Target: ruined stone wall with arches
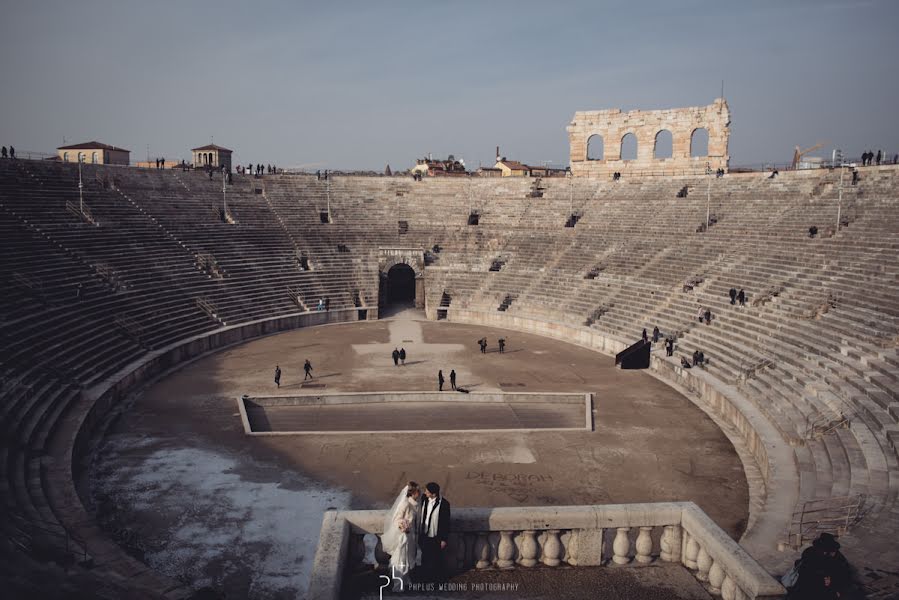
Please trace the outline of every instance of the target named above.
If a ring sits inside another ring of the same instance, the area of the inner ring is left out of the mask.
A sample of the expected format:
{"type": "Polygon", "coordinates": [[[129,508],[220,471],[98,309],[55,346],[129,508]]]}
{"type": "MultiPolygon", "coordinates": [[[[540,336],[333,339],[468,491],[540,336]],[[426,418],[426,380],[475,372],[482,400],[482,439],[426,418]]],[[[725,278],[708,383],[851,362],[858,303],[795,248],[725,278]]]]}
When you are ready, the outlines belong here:
{"type": "Polygon", "coordinates": [[[592,111],[578,111],[567,128],[570,144],[570,165],[573,176],[590,177],[606,177],[616,173],[636,175],[691,175],[704,174],[708,167],[713,173],[719,169],[727,171],[729,159],[728,150],[730,116],[729,107],[722,97],[707,106],[645,111],[641,110],[623,112],[619,109],[592,111]]]}

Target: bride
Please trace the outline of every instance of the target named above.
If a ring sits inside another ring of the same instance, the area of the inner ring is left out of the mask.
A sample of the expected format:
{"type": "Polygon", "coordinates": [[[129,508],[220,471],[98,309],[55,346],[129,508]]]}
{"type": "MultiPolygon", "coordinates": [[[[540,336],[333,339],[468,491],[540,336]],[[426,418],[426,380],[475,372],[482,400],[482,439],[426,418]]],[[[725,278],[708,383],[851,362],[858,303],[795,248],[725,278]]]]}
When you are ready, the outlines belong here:
{"type": "Polygon", "coordinates": [[[419,550],[418,545],[418,531],[421,490],[416,482],[410,481],[401,491],[386,517],[381,538],[383,550],[390,555],[391,578],[399,578],[394,585],[394,591],[401,591],[411,583],[409,573],[416,564],[419,550]]]}

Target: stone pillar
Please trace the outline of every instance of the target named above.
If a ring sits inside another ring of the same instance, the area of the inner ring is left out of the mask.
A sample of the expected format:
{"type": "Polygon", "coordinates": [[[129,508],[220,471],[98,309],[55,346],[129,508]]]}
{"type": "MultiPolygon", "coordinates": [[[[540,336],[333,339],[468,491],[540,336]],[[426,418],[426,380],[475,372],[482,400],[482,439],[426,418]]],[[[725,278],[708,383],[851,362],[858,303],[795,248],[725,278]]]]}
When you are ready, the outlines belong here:
{"type": "Polygon", "coordinates": [[[515,544],[512,537],[513,531],[500,531],[500,540],[497,549],[497,566],[502,569],[510,569],[514,567],[515,544]]]}
{"type": "Polygon", "coordinates": [[[651,533],[653,528],[648,526],[641,526],[635,543],[636,562],[643,564],[647,564],[653,562],[652,553],[652,544],[651,533]]]}
{"type": "Polygon", "coordinates": [[[416,278],[415,281],[415,307],[422,310],[425,306],[425,294],[424,279],[423,275],[416,278]]]}
{"type": "Polygon", "coordinates": [[[537,564],[538,550],[538,545],[535,536],[535,531],[531,530],[522,531],[521,549],[520,547],[521,557],[520,564],[525,567],[532,567],[537,564]]]}
{"type": "Polygon", "coordinates": [[[562,547],[559,537],[559,530],[547,530],[543,548],[543,557],[542,561],[545,565],[554,567],[559,565],[561,561],[562,547]]]}
{"type": "Polygon", "coordinates": [[[681,529],[679,525],[670,525],[665,526],[660,540],[660,557],[662,561],[669,562],[676,562],[680,561],[681,555],[681,529]]]}
{"type": "Polygon", "coordinates": [[[615,538],[613,542],[613,562],[620,565],[629,563],[630,559],[628,555],[630,548],[630,541],[628,537],[629,527],[619,527],[617,529],[615,538]]]}

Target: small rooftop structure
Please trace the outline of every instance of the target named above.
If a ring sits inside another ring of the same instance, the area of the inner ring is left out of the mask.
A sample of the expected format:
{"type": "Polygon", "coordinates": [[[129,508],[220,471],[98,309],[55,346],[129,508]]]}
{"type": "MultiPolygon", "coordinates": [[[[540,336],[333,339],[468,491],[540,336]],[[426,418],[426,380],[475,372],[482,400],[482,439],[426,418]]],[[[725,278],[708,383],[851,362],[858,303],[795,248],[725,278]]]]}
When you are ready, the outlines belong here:
{"type": "Polygon", "coordinates": [[[232,164],[232,150],[213,144],[209,144],[192,149],[192,163],[195,168],[203,168],[210,167],[217,168],[223,166],[230,171],[232,164]]]}
{"type": "Polygon", "coordinates": [[[59,159],[65,162],[88,162],[92,164],[130,165],[130,151],[122,148],[117,147],[96,141],[89,142],[62,146],[57,148],[59,159]]]}

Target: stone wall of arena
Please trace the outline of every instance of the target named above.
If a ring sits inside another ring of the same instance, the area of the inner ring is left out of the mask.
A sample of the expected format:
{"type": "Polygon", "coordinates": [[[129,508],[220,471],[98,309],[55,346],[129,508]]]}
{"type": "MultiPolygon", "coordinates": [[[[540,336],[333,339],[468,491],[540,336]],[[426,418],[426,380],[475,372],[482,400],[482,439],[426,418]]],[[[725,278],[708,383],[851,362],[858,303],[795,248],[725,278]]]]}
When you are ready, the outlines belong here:
{"type": "Polygon", "coordinates": [[[47,466],[50,499],[58,508],[65,527],[87,542],[89,555],[119,565],[119,569],[139,573],[145,586],[170,598],[183,598],[191,595],[183,585],[153,571],[127,554],[102,531],[86,510],[79,485],[90,463],[95,445],[101,438],[117,405],[140,387],[165,374],[213,352],[257,338],[306,327],[356,321],[359,315],[356,309],[291,314],[227,327],[187,339],[148,353],[99,385],[84,392],[79,402],[60,426],[57,442],[65,445],[65,459],[47,466]]]}
{"type": "Polygon", "coordinates": [[[578,111],[567,128],[570,145],[570,163],[572,175],[579,177],[608,177],[616,172],[633,175],[696,175],[705,174],[708,167],[713,171],[720,169],[727,170],[729,161],[728,150],[730,115],[729,107],[722,97],[707,106],[657,110],[623,112],[619,109],[588,111],[578,111]],[[672,134],[672,154],[670,158],[654,158],[657,137],[663,130],[672,134]],[[691,156],[691,144],[694,132],[704,128],[708,133],[708,148],[706,156],[691,156]],[[622,141],[628,133],[637,137],[637,155],[635,160],[621,160],[622,141]],[[600,137],[602,144],[602,158],[591,158],[587,150],[597,151],[589,145],[598,143],[600,137]]]}
{"type": "MultiPolygon", "coordinates": [[[[749,491],[759,495],[761,508],[756,508],[756,502],[750,501],[749,525],[740,541],[741,545],[757,560],[765,564],[770,557],[775,557],[778,540],[788,528],[793,509],[798,497],[798,474],[791,449],[760,410],[734,390],[726,387],[699,370],[687,370],[653,357],[649,372],[682,393],[715,421],[736,447],[748,480],[752,481],[754,472],[758,474],[765,489],[749,491]]],[[[577,328],[555,322],[515,316],[497,312],[486,312],[449,308],[447,318],[451,322],[477,324],[527,332],[558,339],[612,356],[629,346],[626,342],[608,337],[596,330],[577,328]]]]}

